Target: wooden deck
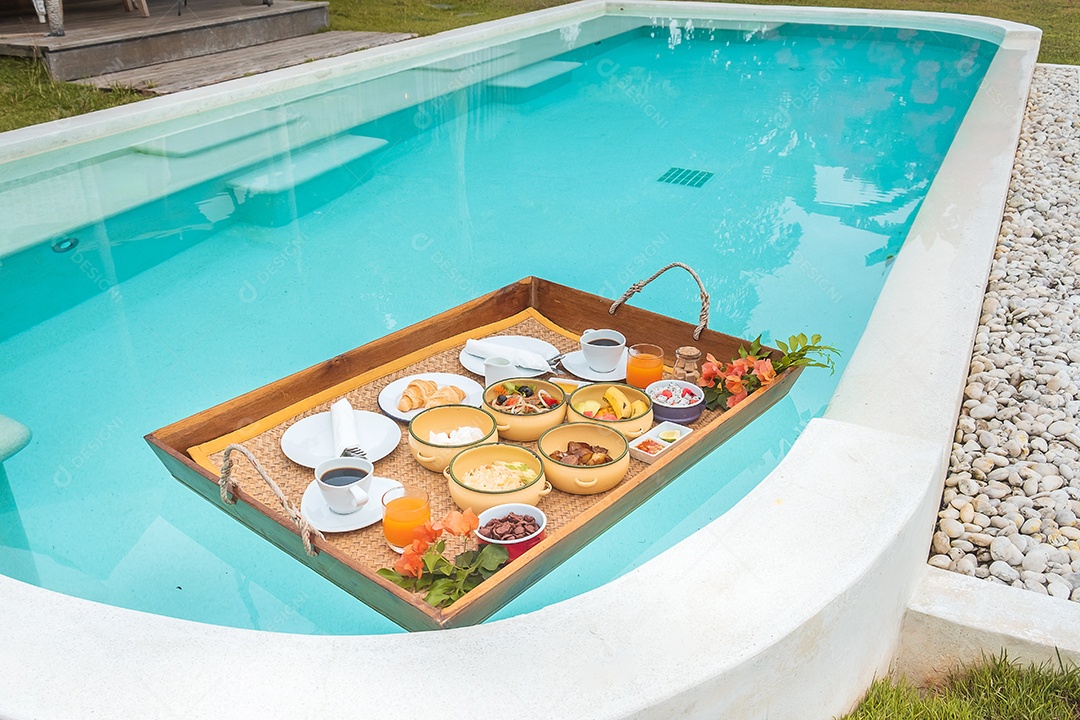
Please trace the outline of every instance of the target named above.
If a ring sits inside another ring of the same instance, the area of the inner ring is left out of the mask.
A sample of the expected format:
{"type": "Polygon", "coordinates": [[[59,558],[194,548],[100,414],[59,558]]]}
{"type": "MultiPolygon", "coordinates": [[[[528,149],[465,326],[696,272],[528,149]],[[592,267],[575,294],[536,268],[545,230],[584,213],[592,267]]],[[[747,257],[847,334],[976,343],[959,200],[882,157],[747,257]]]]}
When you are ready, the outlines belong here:
{"type": "Polygon", "coordinates": [[[105,89],[120,87],[133,89],[147,94],[162,95],[212,84],[304,63],[313,60],[336,56],[411,38],[415,34],[335,31],[284,40],[193,58],[185,59],[86,78],[77,82],[105,89]]]}
{"type": "Polygon", "coordinates": [[[69,0],[65,4],[65,37],[46,37],[47,26],[40,24],[33,12],[12,16],[0,16],[0,55],[42,57],[55,78],[68,80],[222,52],[314,33],[328,26],[328,3],[303,0],[276,0],[272,6],[240,4],[239,0],[187,0],[186,7],[183,0],[149,0],[150,17],[143,17],[137,12],[125,12],[122,0],[92,0],[81,2],[69,0]]]}

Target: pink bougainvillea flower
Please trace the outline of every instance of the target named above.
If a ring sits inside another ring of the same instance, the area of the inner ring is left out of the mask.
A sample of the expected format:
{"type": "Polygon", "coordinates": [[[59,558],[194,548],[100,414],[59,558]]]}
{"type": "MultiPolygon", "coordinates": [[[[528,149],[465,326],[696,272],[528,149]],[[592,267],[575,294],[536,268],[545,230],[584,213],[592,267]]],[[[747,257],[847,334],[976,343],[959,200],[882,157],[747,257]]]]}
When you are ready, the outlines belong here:
{"type": "Polygon", "coordinates": [[[417,539],[404,549],[402,556],[394,566],[395,571],[404,576],[419,578],[424,569],[423,560],[423,556],[428,547],[428,543],[421,540],[417,539]]]}
{"type": "Polygon", "coordinates": [[[748,358],[742,358],[740,357],[732,362],[728,367],[726,374],[733,375],[742,376],[752,371],[753,367],[753,361],[748,358]]]}
{"type": "Polygon", "coordinates": [[[479,523],[477,515],[473,512],[471,508],[467,508],[464,513],[453,510],[449,511],[443,519],[434,525],[434,528],[444,530],[453,535],[462,536],[466,536],[479,527],[479,523]]]}
{"type": "Polygon", "coordinates": [[[744,397],[747,393],[743,383],[743,378],[739,375],[728,375],[725,381],[725,387],[727,391],[733,394],[742,394],[744,397]]]}
{"type": "Polygon", "coordinates": [[[727,400],[727,407],[732,408],[748,396],[748,394],[745,390],[737,394],[730,396],[727,400]]]}
{"type": "Polygon", "coordinates": [[[777,376],[772,364],[771,359],[766,358],[755,362],[753,372],[760,380],[762,385],[766,385],[774,381],[777,376]]]}
{"type": "Polygon", "coordinates": [[[441,530],[436,530],[430,520],[423,525],[414,528],[413,533],[414,538],[425,543],[430,543],[437,539],[441,534],[441,530]]]}
{"type": "Polygon", "coordinates": [[[720,373],[720,368],[719,364],[713,361],[709,361],[702,365],[701,375],[698,380],[699,387],[715,387],[715,379],[720,373]]]}

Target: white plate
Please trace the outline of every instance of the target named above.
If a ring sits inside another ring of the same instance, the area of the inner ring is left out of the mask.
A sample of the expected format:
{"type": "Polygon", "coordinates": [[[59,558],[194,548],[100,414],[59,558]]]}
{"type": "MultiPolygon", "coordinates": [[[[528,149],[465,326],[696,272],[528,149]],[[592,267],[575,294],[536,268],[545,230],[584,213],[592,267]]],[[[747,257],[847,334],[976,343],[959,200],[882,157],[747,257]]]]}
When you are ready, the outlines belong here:
{"type": "MultiPolygon", "coordinates": [[[[546,359],[550,359],[559,354],[557,348],[549,343],[540,339],[523,336],[492,336],[483,339],[483,341],[501,345],[514,349],[530,351],[538,354],[546,359]]],[[[480,376],[484,376],[484,359],[468,353],[463,349],[459,356],[460,363],[468,370],[480,376]]],[[[545,374],[548,370],[537,370],[515,366],[520,377],[535,377],[545,374]]]]}
{"type": "Polygon", "coordinates": [[[421,373],[396,380],[383,388],[378,397],[378,403],[383,412],[393,418],[407,423],[424,409],[416,409],[406,412],[398,411],[397,406],[403,392],[410,382],[417,379],[424,379],[434,381],[441,387],[454,384],[466,393],[465,399],[460,403],[480,408],[482,403],[483,387],[478,383],[464,376],[447,373],[421,373]]]}
{"type": "Polygon", "coordinates": [[[301,504],[301,513],[313,527],[322,532],[347,532],[364,528],[382,520],[382,509],[381,498],[388,490],[402,486],[399,482],[373,475],[369,494],[369,501],[356,512],[345,515],[335,513],[329,509],[314,479],[305,490],[301,504]]]}
{"type": "MultiPolygon", "coordinates": [[[[333,430],[330,412],[323,412],[300,420],[286,430],[281,439],[281,449],[289,459],[300,465],[314,469],[320,462],[336,457],[333,445],[333,430]]],[[[393,421],[377,413],[353,409],[357,430],[357,436],[368,460],[374,463],[390,454],[401,441],[401,430],[393,421]]]]}
{"type": "Polygon", "coordinates": [[[626,379],[626,368],[629,351],[625,349],[614,370],[608,373],[601,373],[590,368],[585,359],[582,351],[575,351],[564,356],[561,361],[564,368],[572,374],[580,378],[596,382],[613,381],[618,381],[626,379]]]}

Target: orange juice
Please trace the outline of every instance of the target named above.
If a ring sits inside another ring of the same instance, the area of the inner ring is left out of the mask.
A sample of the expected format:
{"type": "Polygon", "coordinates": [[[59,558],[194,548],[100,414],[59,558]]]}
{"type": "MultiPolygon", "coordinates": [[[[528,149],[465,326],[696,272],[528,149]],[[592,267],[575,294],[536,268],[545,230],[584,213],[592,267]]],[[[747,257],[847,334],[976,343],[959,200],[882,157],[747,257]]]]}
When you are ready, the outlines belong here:
{"type": "Polygon", "coordinates": [[[633,345],[629,350],[626,370],[627,374],[626,379],[627,384],[640,388],[646,388],[649,384],[663,379],[663,350],[659,346],[648,344],[633,345]]]}
{"type": "Polygon", "coordinates": [[[387,492],[383,497],[384,512],[383,521],[383,533],[392,549],[398,552],[413,542],[413,530],[430,520],[430,506],[426,492],[417,488],[396,488],[387,492]]]}

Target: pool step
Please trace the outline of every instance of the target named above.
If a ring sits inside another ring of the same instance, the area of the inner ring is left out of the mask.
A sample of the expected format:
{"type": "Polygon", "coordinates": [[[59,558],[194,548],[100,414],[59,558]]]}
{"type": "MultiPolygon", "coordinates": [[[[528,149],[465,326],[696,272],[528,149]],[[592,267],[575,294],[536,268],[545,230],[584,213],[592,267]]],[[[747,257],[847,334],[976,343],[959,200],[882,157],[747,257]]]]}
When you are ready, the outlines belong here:
{"type": "Polygon", "coordinates": [[[419,67],[419,70],[439,72],[458,72],[504,59],[516,53],[513,48],[502,46],[497,46],[468,53],[465,53],[419,67]]]}
{"type": "Polygon", "coordinates": [[[279,226],[342,194],[360,182],[370,168],[357,163],[369,162],[389,144],[385,139],[354,135],[343,135],[310,145],[284,158],[228,181],[227,186],[233,195],[245,220],[262,225],[279,226]]]}
{"type": "Polygon", "coordinates": [[[285,118],[280,113],[270,112],[260,112],[232,118],[172,134],[135,145],[132,149],[140,153],[168,157],[190,157],[238,140],[277,130],[298,122],[300,118],[285,118]]]}
{"type": "Polygon", "coordinates": [[[511,103],[520,103],[529,101],[569,81],[573,71],[583,64],[578,62],[548,60],[535,63],[499,76],[488,81],[487,87],[495,100],[511,103]]]}

